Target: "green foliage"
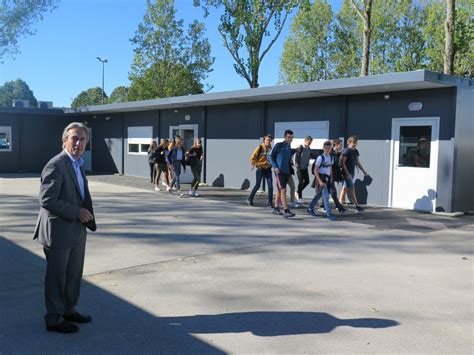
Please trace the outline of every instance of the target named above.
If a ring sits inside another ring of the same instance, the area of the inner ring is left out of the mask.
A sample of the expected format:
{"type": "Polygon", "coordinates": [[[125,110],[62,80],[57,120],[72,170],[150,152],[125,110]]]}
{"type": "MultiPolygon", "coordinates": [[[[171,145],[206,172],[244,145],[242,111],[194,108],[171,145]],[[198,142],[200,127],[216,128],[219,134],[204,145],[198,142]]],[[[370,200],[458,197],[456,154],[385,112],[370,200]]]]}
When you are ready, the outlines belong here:
{"type": "Polygon", "coordinates": [[[108,100],[108,103],[116,103],[127,102],[128,100],[128,94],[129,88],[124,86],[118,86],[112,91],[110,96],[108,100]]]}
{"type": "Polygon", "coordinates": [[[177,96],[182,96],[190,94],[198,94],[203,93],[203,88],[202,84],[198,82],[192,72],[187,68],[180,64],[174,64],[162,62],[156,63],[140,77],[135,79],[131,85],[128,92],[128,101],[134,101],[177,96]]]}
{"type": "Polygon", "coordinates": [[[340,10],[336,15],[333,38],[331,45],[331,59],[334,70],[334,76],[338,78],[353,77],[358,76],[360,72],[360,68],[362,45],[362,26],[360,18],[355,13],[348,0],[344,0],[340,10]]]}
{"type": "MultiPolygon", "coordinates": [[[[474,77],[474,5],[471,0],[457,0],[456,5],[455,32],[454,45],[455,43],[455,52],[454,67],[455,75],[461,76],[474,77]]],[[[425,64],[425,67],[430,70],[442,72],[443,70],[444,35],[445,7],[444,1],[434,1],[427,9],[427,22],[423,29],[423,36],[426,43],[426,54],[429,59],[425,64]]]]}
{"type": "Polygon", "coordinates": [[[333,25],[334,15],[330,5],[324,0],[316,0],[312,6],[308,9],[302,9],[297,13],[292,22],[290,34],[285,41],[283,54],[280,60],[280,83],[292,83],[331,79],[335,75],[330,60],[330,47],[333,30],[333,25]]]}
{"type": "Polygon", "coordinates": [[[204,0],[194,0],[195,7],[202,5],[207,16],[211,7],[223,10],[218,30],[222,37],[225,46],[235,61],[234,66],[236,73],[245,79],[251,88],[258,87],[259,68],[263,59],[278,38],[285,24],[288,15],[299,5],[307,2],[299,0],[204,0]],[[265,38],[269,40],[264,43],[265,38]]]}
{"type": "MultiPolygon", "coordinates": [[[[94,105],[102,105],[102,89],[98,87],[94,87],[87,90],[83,91],[78,95],[74,99],[71,105],[71,107],[75,108],[83,106],[94,105]]],[[[107,102],[107,96],[104,92],[104,101],[107,102]]]]}
{"type": "Polygon", "coordinates": [[[184,21],[176,18],[176,13],[173,0],[147,0],[147,8],[142,21],[131,41],[135,47],[135,54],[129,77],[132,83],[130,88],[129,99],[138,100],[149,98],[166,97],[181,94],[191,94],[197,91],[202,92],[202,88],[214,61],[210,54],[211,48],[207,38],[204,38],[205,28],[204,24],[196,21],[190,24],[185,34],[184,27],[184,21]],[[183,82],[172,82],[177,78],[185,78],[183,82]]]}
{"type": "MultiPolygon", "coordinates": [[[[443,56],[445,41],[444,23],[446,16],[445,2],[441,0],[386,0],[375,1],[372,11],[372,26],[370,68],[370,73],[375,74],[422,69],[443,72],[443,56]]],[[[317,26],[325,20],[329,23],[329,15],[325,13],[323,0],[317,0],[309,13],[299,12],[293,21],[291,33],[285,43],[285,48],[280,63],[280,81],[289,83],[332,78],[354,77],[359,75],[362,52],[362,21],[350,4],[349,0],[344,1],[341,8],[325,31],[326,38],[318,36],[317,26]],[[321,57],[320,46],[327,49],[327,42],[329,55],[321,57]],[[314,12],[314,6],[318,6],[319,10],[314,12]],[[307,51],[312,45],[313,51],[307,51]],[[308,22],[312,17],[312,23],[308,22]],[[305,65],[311,63],[315,65],[305,65]]],[[[455,75],[473,78],[474,74],[474,28],[472,0],[457,0],[456,5],[455,34],[455,75]]]]}
{"type": "Polygon", "coordinates": [[[23,100],[29,100],[30,107],[37,107],[37,100],[34,95],[32,91],[27,84],[27,83],[20,79],[13,81],[5,82],[3,86],[0,86],[0,107],[12,107],[13,101],[14,99],[23,100]]]}
{"type": "Polygon", "coordinates": [[[20,37],[36,33],[31,27],[33,23],[42,19],[45,12],[53,10],[59,2],[59,0],[30,0],[26,1],[10,0],[2,0],[0,3],[0,59],[9,54],[13,56],[19,52],[17,42],[20,37]]]}

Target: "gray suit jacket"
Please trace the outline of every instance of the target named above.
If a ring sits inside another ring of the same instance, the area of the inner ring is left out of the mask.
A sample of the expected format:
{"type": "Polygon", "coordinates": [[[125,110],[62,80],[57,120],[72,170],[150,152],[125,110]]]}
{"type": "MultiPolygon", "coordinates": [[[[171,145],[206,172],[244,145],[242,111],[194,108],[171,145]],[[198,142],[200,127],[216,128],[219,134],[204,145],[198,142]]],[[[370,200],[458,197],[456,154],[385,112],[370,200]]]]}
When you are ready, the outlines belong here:
{"type": "Polygon", "coordinates": [[[86,177],[83,168],[81,168],[85,186],[85,199],[83,200],[80,194],[79,184],[71,161],[66,152],[62,151],[48,162],[44,168],[41,175],[41,184],[39,197],[40,209],[34,234],[34,239],[38,239],[39,243],[50,248],[65,249],[74,247],[83,242],[86,235],[85,228],[87,227],[92,230],[96,230],[95,219],[85,224],[81,223],[79,219],[80,208],[87,208],[93,215],[92,200],[90,194],[86,177]]]}

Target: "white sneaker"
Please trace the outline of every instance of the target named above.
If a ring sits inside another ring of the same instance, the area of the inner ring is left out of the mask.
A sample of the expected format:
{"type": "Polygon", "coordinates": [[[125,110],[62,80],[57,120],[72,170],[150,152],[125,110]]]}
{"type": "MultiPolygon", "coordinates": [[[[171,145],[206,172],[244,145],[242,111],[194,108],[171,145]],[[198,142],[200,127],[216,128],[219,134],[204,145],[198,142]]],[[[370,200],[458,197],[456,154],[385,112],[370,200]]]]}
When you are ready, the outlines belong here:
{"type": "Polygon", "coordinates": [[[298,208],[301,206],[295,201],[288,203],[289,207],[294,208],[298,208]]]}
{"type": "Polygon", "coordinates": [[[194,191],[192,190],[193,189],[189,190],[188,194],[192,196],[194,195],[194,191]]]}
{"type": "Polygon", "coordinates": [[[172,193],[171,188],[170,190],[170,186],[167,186],[166,189],[167,192],[172,193]]]}
{"type": "Polygon", "coordinates": [[[318,210],[319,212],[326,213],[326,209],[323,207],[319,207],[318,210]]]}
{"type": "Polygon", "coordinates": [[[304,204],[305,202],[303,198],[299,199],[297,199],[297,202],[300,204],[304,204]]]}
{"type": "Polygon", "coordinates": [[[167,186],[166,182],[162,181],[161,183],[162,185],[167,187],[168,185],[167,186]]]}
{"type": "Polygon", "coordinates": [[[161,189],[157,186],[155,186],[155,191],[161,191],[161,189]]]}
{"type": "Polygon", "coordinates": [[[194,195],[195,197],[199,197],[201,195],[196,192],[194,192],[194,195]]]}
{"type": "Polygon", "coordinates": [[[184,196],[184,194],[180,191],[178,191],[178,194],[180,198],[184,196]]]}

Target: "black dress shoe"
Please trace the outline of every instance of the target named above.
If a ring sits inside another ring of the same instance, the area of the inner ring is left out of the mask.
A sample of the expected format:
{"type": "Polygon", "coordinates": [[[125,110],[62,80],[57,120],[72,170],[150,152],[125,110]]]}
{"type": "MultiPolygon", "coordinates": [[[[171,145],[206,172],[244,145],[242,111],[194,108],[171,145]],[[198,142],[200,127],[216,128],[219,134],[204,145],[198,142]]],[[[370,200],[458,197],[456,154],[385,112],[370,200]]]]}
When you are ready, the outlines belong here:
{"type": "Polygon", "coordinates": [[[79,327],[71,322],[65,320],[61,322],[54,325],[46,325],[47,331],[54,331],[60,333],[74,333],[79,331],[79,327]]]}
{"type": "Polygon", "coordinates": [[[92,317],[89,315],[81,315],[80,313],[76,312],[70,315],[64,315],[64,319],[71,322],[80,323],[88,323],[92,321],[92,317]]]}

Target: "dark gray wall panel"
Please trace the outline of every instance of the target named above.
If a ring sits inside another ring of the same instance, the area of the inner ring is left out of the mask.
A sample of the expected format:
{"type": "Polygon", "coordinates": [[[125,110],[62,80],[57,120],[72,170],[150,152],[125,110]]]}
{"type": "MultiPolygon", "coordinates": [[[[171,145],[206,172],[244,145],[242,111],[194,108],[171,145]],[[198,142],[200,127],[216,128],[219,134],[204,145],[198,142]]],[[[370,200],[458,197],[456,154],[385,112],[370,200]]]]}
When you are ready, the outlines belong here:
{"type": "Polygon", "coordinates": [[[53,116],[29,114],[21,114],[22,135],[22,139],[20,159],[20,170],[36,172],[40,172],[48,161],[62,150],[62,133],[67,124],[74,121],[65,116],[53,116]]]}
{"type": "Polygon", "coordinates": [[[190,125],[198,125],[198,135],[201,137],[205,136],[204,115],[204,109],[200,108],[182,108],[175,110],[162,110],[160,113],[160,125],[159,138],[173,138],[169,136],[169,126],[190,125]],[[186,115],[190,116],[189,120],[184,119],[186,115]]]}
{"type": "Polygon", "coordinates": [[[207,109],[207,128],[208,130],[206,139],[253,139],[261,137],[265,134],[263,126],[264,122],[264,103],[245,104],[220,106],[212,106],[207,109]]]}
{"type": "Polygon", "coordinates": [[[344,97],[329,97],[322,98],[299,100],[293,100],[269,102],[267,105],[267,130],[274,132],[275,122],[298,121],[329,121],[329,134],[331,139],[342,135],[343,121],[345,105],[344,97]]]}
{"type": "Polygon", "coordinates": [[[384,93],[365,95],[357,95],[348,97],[348,118],[347,135],[354,134],[365,140],[370,139],[374,140],[387,139],[391,139],[392,118],[427,117],[440,117],[440,140],[449,140],[454,136],[455,92],[453,88],[440,89],[421,90],[402,92],[384,93]],[[421,102],[423,106],[422,110],[413,112],[408,110],[408,105],[412,102],[421,102]],[[384,99],[384,95],[391,96],[388,100],[384,99]]]}
{"type": "Polygon", "coordinates": [[[472,175],[474,171],[474,161],[473,157],[474,147],[474,115],[473,111],[474,95],[474,87],[465,85],[458,88],[457,93],[456,122],[454,148],[454,165],[453,192],[452,207],[453,211],[474,211],[474,189],[472,186],[472,175]]]}
{"type": "Polygon", "coordinates": [[[92,168],[94,172],[114,174],[115,173],[122,173],[122,153],[123,137],[122,132],[123,114],[111,114],[107,115],[98,115],[87,119],[88,125],[92,130],[92,168]]]}

